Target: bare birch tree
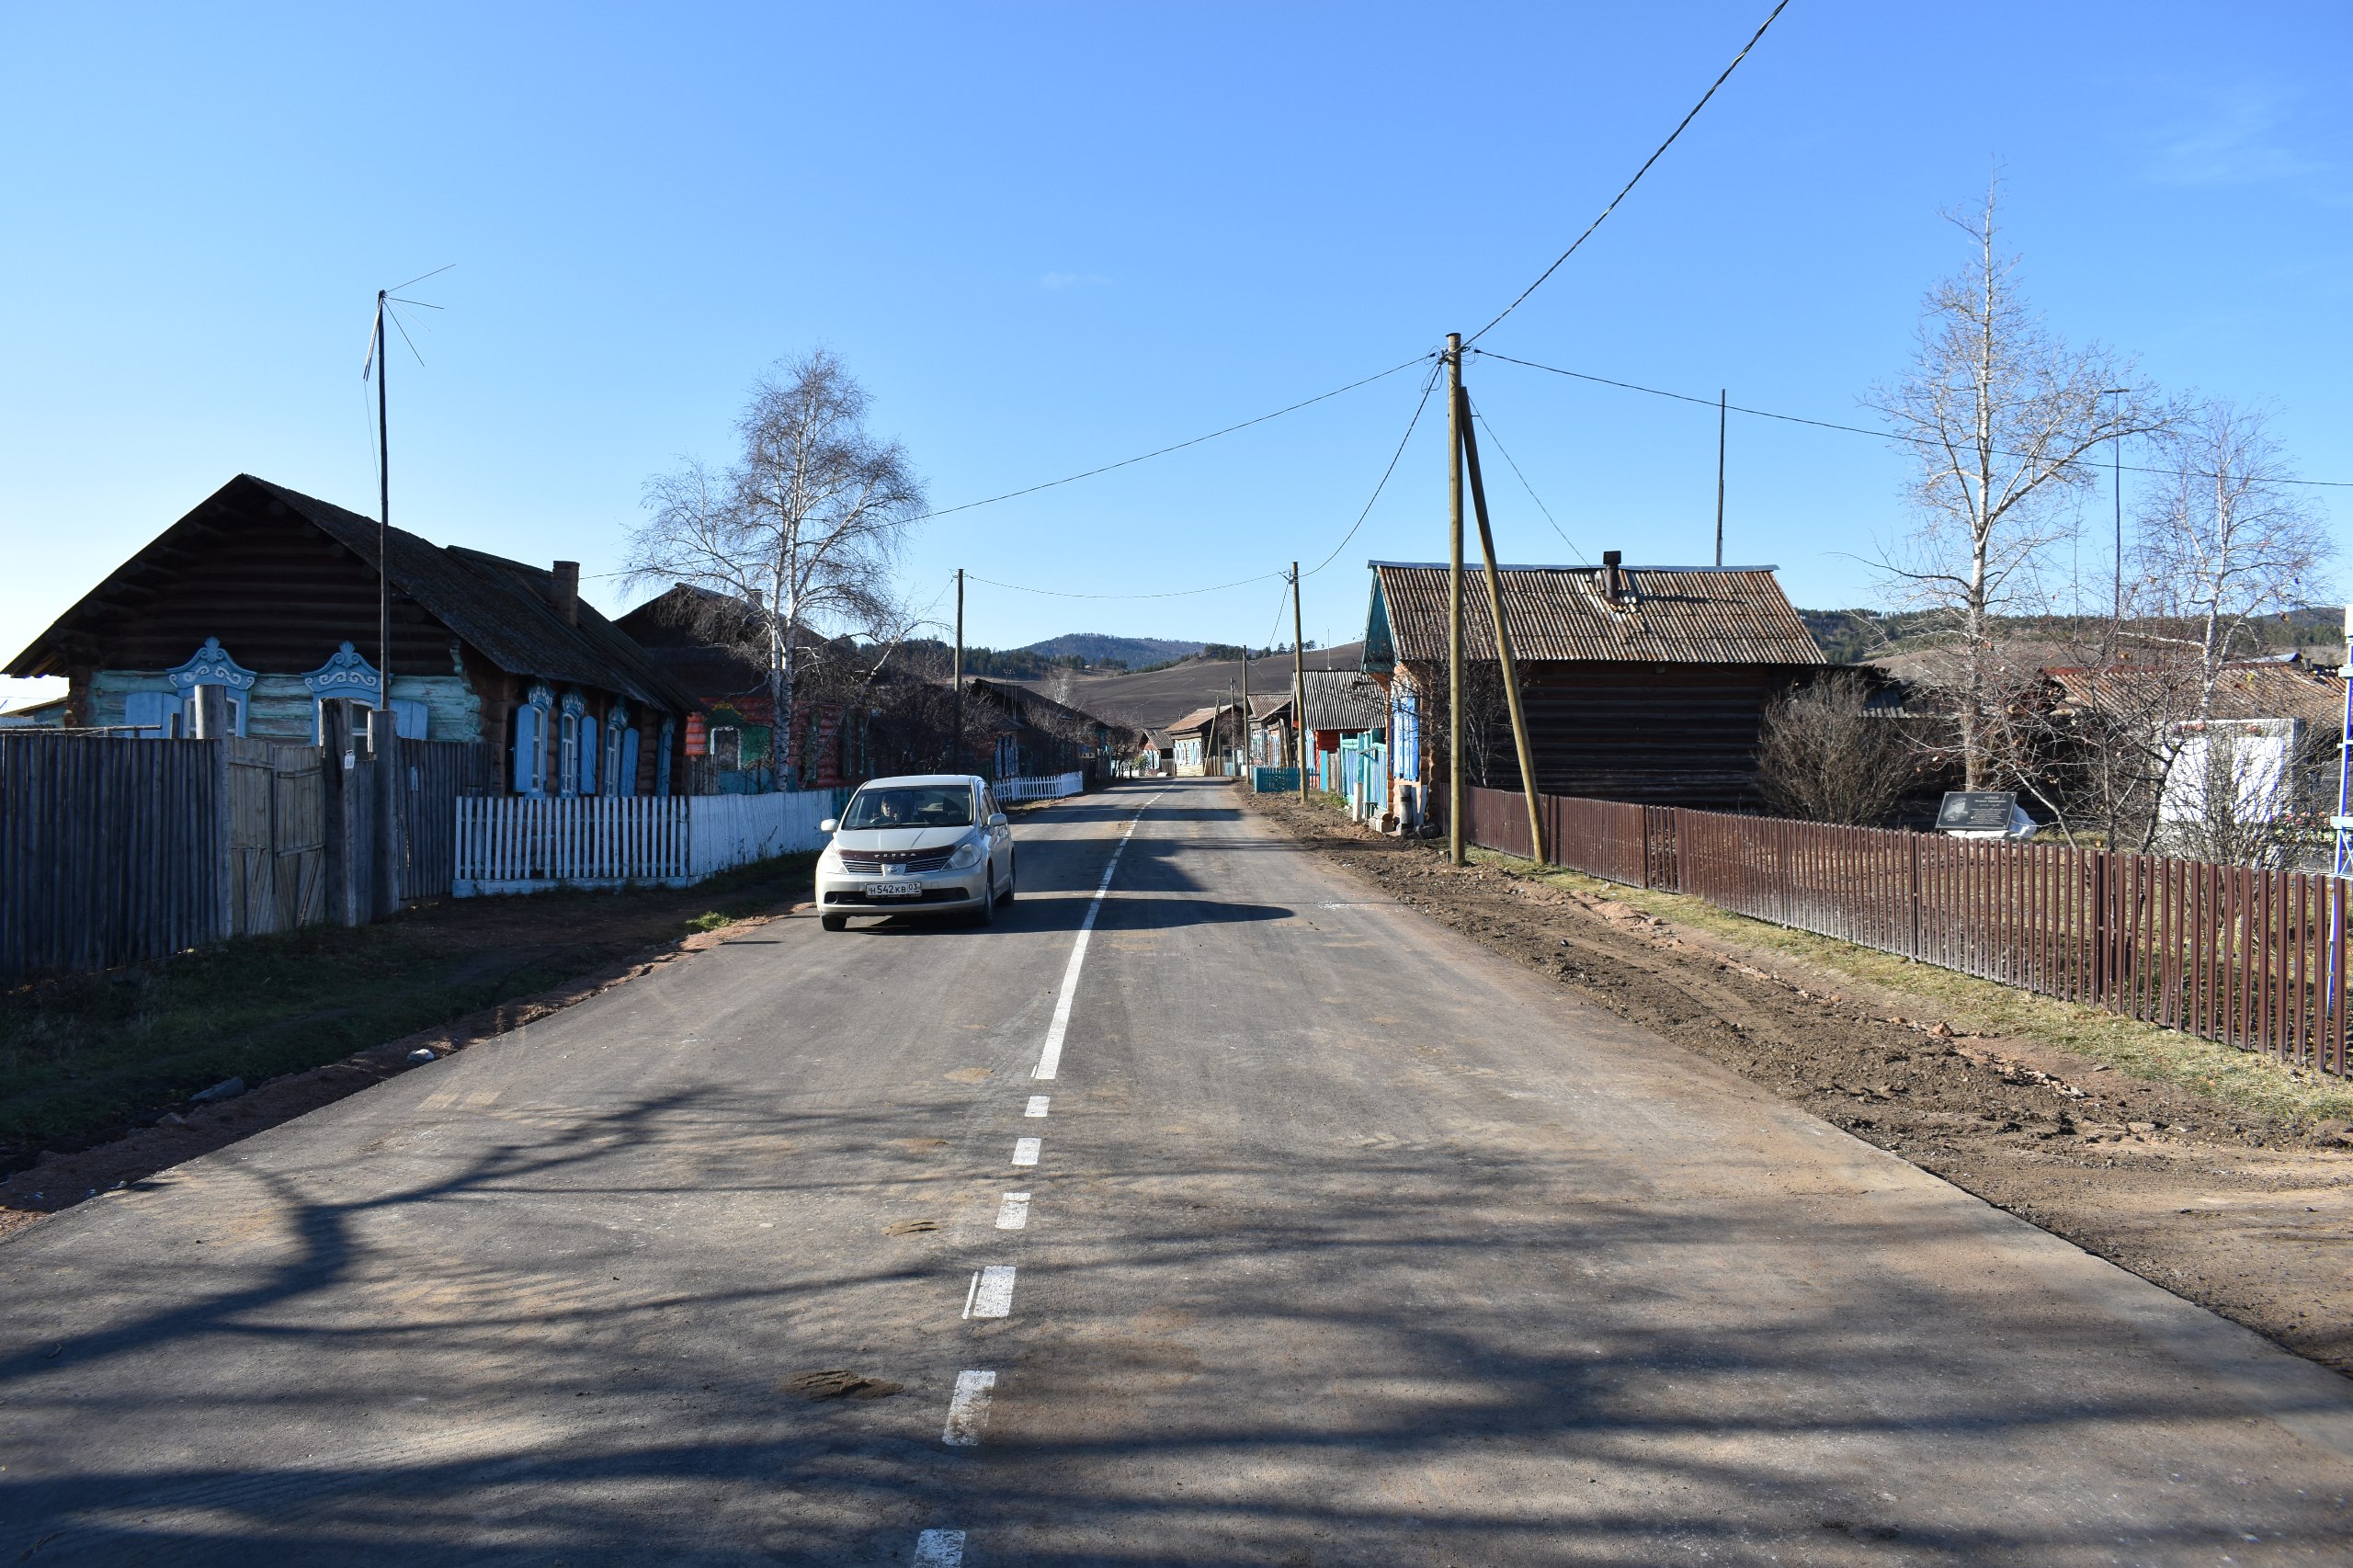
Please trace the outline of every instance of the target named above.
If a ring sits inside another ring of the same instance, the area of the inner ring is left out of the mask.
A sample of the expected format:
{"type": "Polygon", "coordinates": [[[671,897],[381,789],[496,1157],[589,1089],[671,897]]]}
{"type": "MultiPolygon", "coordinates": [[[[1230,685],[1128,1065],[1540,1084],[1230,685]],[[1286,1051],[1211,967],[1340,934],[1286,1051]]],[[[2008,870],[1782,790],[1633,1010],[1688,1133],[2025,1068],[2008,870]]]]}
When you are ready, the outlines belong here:
{"type": "Polygon", "coordinates": [[[2226,664],[2260,644],[2251,631],[2256,619],[2302,606],[2329,588],[2322,576],[2335,550],[2319,509],[2293,486],[2291,467],[2268,428],[2267,414],[2214,398],[2199,403],[2157,443],[2167,476],[2139,518],[2138,555],[2143,593],[2154,613],[2175,626],[2198,659],[2198,719],[2212,717],[2215,689],[2226,664]]]}
{"type": "Polygon", "coordinates": [[[895,597],[892,570],[906,528],[924,509],[924,489],[901,445],[867,432],[870,398],[833,354],[822,349],[779,364],[756,382],[737,426],[742,453],[722,475],[695,461],[648,482],[644,499],[651,518],[633,534],[628,570],[631,580],[687,582],[723,597],[704,634],[727,636],[767,672],[774,738],[770,758],[776,789],[784,790],[799,759],[794,708],[809,642],[844,633],[873,636],[905,619],[895,597]]]}
{"type": "Polygon", "coordinates": [[[1995,769],[1996,721],[2029,672],[2008,668],[1999,643],[1999,616],[2039,608],[2051,549],[2074,530],[2081,494],[2097,473],[2085,460],[2099,443],[2160,426],[2165,416],[2146,393],[2133,388],[2111,396],[2131,369],[2099,346],[2072,349],[2031,315],[2015,283],[2016,260],[1997,246],[1998,183],[1989,187],[1982,212],[1946,214],[1972,242],[1971,266],[1932,288],[1923,311],[1913,367],[1902,381],[1875,392],[1876,407],[1918,467],[1908,491],[1921,519],[1911,538],[1881,565],[1910,606],[1938,611],[1952,647],[1947,699],[1952,706],[1968,788],[1982,788],[1995,769]]]}

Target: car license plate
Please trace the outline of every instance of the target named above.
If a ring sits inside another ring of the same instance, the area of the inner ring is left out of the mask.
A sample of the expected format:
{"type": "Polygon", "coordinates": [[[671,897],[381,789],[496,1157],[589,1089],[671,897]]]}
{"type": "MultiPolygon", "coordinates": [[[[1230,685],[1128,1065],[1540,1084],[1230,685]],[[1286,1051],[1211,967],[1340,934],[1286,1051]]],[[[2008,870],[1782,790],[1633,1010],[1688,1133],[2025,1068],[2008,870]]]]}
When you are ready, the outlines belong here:
{"type": "Polygon", "coordinates": [[[911,881],[883,881],[875,882],[870,890],[870,896],[876,898],[895,899],[908,899],[920,897],[920,884],[911,881]]]}

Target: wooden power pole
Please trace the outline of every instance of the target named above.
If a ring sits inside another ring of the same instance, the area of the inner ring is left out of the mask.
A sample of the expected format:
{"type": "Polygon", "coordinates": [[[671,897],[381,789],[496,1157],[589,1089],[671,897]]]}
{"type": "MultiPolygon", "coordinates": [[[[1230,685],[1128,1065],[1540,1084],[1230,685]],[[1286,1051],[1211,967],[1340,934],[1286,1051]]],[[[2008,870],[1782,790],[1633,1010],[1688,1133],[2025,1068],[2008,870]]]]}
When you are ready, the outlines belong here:
{"type": "Polygon", "coordinates": [[[1242,647],[1239,712],[1241,728],[1239,768],[1245,774],[1251,766],[1250,746],[1252,716],[1250,707],[1248,678],[1248,652],[1246,642],[1242,647]]]}
{"type": "Polygon", "coordinates": [[[380,484],[379,594],[379,708],[389,709],[392,665],[390,653],[389,558],[389,460],[387,385],[390,357],[382,330],[387,310],[388,290],[380,290],[376,325],[377,381],[379,394],[380,484]]]}
{"type": "Polygon", "coordinates": [[[1463,566],[1463,500],[1461,415],[1462,404],[1461,372],[1461,338],[1460,333],[1449,333],[1445,355],[1449,381],[1449,524],[1448,665],[1449,746],[1447,763],[1449,780],[1448,835],[1450,864],[1460,867],[1467,863],[1463,828],[1464,790],[1461,766],[1463,741],[1462,700],[1463,566]]]}
{"type": "Polygon", "coordinates": [[[1530,832],[1531,858],[1539,866],[1547,862],[1531,745],[1516,671],[1516,659],[1508,633],[1501,586],[1468,398],[1458,383],[1456,395],[1461,404],[1456,424],[1462,437],[1462,457],[1467,472],[1482,550],[1494,635],[1512,725],[1518,762],[1530,832]]]}
{"type": "Polygon", "coordinates": [[[1307,729],[1304,699],[1303,642],[1300,594],[1300,572],[1298,562],[1294,561],[1290,571],[1294,616],[1293,763],[1298,767],[1301,802],[1303,806],[1309,801],[1305,764],[1309,748],[1310,734],[1307,729]]]}
{"type": "Polygon", "coordinates": [[[960,568],[956,574],[956,602],[955,643],[952,666],[954,730],[951,752],[951,767],[961,766],[964,716],[962,690],[964,638],[964,570],[960,568]]]}

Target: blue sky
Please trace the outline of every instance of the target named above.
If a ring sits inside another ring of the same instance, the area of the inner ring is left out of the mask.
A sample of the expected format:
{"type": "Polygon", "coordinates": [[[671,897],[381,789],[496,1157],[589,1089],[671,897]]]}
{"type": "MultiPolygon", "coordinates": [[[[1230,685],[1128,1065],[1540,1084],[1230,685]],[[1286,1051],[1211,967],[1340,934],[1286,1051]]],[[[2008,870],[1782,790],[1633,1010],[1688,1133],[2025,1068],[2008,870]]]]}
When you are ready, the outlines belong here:
{"type": "MultiPolygon", "coordinates": [[[[393,360],[395,522],[526,560],[578,557],[606,607],[646,477],[690,452],[723,460],[745,385],[768,361],[823,343],[847,360],[946,507],[1127,457],[1290,403],[1408,358],[1492,315],[1582,229],[1749,35],[1766,4],[1656,6],[904,6],[0,7],[0,640],[11,653],[140,544],[240,470],[371,511],[374,476],[359,367],[373,290],[446,264],[424,360],[393,360]]],[[[2158,383],[2270,403],[2305,474],[2353,479],[2347,121],[2330,76],[2353,42],[2353,12],[2334,5],[1908,6],[1800,0],[1596,239],[1486,342],[1502,354],[1856,424],[1870,383],[1901,372],[1923,290],[1964,257],[1938,209],[1974,199],[1998,160],[2027,290],[2057,331],[2133,352],[2158,383]]],[[[932,602],[953,572],[1071,594],[1165,593],[1314,563],[1338,547],[1404,431],[1416,392],[1411,372],[1166,459],[922,526],[904,563],[915,601],[932,602]]],[[[1491,455],[1500,546],[1508,559],[1705,560],[1714,523],[1714,413],[1474,360],[1472,392],[1572,545],[1491,455]]],[[[1902,532],[1901,461],[1879,441],[1733,419],[1728,559],[1778,562],[1800,604],[1870,603],[1874,542],[1902,532]]],[[[1080,600],[974,585],[967,634],[1000,647],[1074,630],[1259,641],[1278,627],[1277,583],[1179,598],[1080,600]]],[[[1308,635],[1343,642],[1359,628],[1366,557],[1436,559],[1445,540],[1439,422],[1428,418],[1363,529],[1306,588],[1308,635]]]]}

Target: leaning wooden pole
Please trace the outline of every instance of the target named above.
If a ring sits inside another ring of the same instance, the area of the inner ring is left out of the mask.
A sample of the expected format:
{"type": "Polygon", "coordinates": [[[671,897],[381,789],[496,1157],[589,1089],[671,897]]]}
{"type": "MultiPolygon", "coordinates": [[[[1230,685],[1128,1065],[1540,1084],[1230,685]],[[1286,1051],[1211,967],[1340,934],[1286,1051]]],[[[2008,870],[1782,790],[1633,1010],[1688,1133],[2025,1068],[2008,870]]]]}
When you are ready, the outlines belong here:
{"type": "Polygon", "coordinates": [[[1463,455],[1482,550],[1492,623],[1508,707],[1530,834],[1531,857],[1537,864],[1548,864],[1532,752],[1507,625],[1468,398],[1457,383],[1458,412],[1455,423],[1461,433],[1463,455]]]}
{"type": "Polygon", "coordinates": [[[1449,379],[1449,555],[1448,649],[1449,715],[1449,745],[1447,763],[1449,784],[1448,834],[1449,862],[1458,867],[1467,863],[1463,828],[1464,789],[1461,766],[1463,741],[1461,666],[1463,623],[1463,506],[1461,419],[1461,334],[1449,334],[1445,356],[1449,379]]]}
{"type": "Polygon", "coordinates": [[[1294,740],[1292,762],[1298,767],[1301,803],[1305,806],[1309,798],[1306,767],[1311,737],[1306,726],[1306,710],[1304,698],[1303,642],[1301,608],[1299,564],[1295,560],[1291,564],[1290,582],[1294,619],[1294,684],[1292,730],[1294,740]]]}

